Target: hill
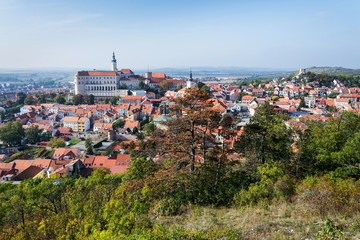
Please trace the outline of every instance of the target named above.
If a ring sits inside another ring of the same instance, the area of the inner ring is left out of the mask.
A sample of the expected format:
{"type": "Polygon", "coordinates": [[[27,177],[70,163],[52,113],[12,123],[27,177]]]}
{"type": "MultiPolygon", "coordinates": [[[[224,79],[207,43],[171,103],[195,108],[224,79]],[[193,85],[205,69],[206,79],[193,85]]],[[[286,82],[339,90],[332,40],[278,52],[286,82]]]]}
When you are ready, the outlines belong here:
{"type": "Polygon", "coordinates": [[[352,69],[340,67],[308,67],[310,68],[306,68],[306,70],[315,73],[327,73],[333,75],[342,74],[359,75],[360,75],[360,69],[352,69]]]}

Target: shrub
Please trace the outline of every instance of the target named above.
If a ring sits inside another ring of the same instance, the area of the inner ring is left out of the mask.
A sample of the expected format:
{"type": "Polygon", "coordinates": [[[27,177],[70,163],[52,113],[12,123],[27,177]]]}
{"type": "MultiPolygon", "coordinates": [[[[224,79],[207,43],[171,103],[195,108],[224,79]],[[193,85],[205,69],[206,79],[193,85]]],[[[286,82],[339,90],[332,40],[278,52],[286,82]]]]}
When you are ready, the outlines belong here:
{"type": "Polygon", "coordinates": [[[181,202],[172,197],[168,197],[170,198],[165,198],[158,201],[154,208],[154,212],[160,215],[165,216],[177,215],[182,213],[184,209],[181,202]]]}
{"type": "Polygon", "coordinates": [[[360,181],[351,178],[347,179],[337,179],[333,180],[328,177],[330,176],[324,176],[322,177],[310,177],[306,179],[298,186],[297,191],[298,196],[297,199],[297,203],[308,211],[313,211],[314,214],[319,214],[323,216],[331,214],[342,214],[350,216],[359,212],[360,212],[360,181]]]}
{"type": "Polygon", "coordinates": [[[282,200],[283,199],[288,200],[294,192],[295,180],[285,175],[283,168],[281,167],[279,163],[274,162],[272,163],[268,163],[258,167],[258,173],[260,176],[260,181],[250,184],[249,188],[241,190],[234,198],[235,205],[242,206],[248,205],[253,206],[257,205],[260,203],[268,203],[274,199],[282,200]]]}

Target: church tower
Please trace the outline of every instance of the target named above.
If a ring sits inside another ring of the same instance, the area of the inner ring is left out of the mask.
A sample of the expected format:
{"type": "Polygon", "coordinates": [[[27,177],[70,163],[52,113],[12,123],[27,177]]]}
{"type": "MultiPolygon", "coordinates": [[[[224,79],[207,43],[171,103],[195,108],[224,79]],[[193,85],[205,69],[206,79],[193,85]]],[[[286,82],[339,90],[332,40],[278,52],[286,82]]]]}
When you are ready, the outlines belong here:
{"type": "Polygon", "coordinates": [[[186,83],[187,84],[187,88],[194,88],[195,84],[194,80],[193,82],[192,72],[190,68],[190,76],[186,83]]]}
{"type": "Polygon", "coordinates": [[[117,66],[117,61],[115,57],[115,53],[113,51],[112,62],[112,71],[118,71],[117,66]]]}

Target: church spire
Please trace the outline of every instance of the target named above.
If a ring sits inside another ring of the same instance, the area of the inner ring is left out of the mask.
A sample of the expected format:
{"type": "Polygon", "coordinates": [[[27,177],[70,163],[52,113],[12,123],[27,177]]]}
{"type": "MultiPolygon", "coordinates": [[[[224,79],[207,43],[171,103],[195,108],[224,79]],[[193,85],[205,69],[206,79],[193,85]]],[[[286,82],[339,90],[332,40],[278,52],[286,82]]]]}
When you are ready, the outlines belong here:
{"type": "Polygon", "coordinates": [[[186,82],[187,88],[192,88],[196,85],[195,84],[193,80],[192,71],[190,68],[190,74],[189,78],[186,82]]]}
{"type": "Polygon", "coordinates": [[[115,57],[115,53],[113,51],[112,60],[112,71],[117,71],[117,61],[115,57]]]}

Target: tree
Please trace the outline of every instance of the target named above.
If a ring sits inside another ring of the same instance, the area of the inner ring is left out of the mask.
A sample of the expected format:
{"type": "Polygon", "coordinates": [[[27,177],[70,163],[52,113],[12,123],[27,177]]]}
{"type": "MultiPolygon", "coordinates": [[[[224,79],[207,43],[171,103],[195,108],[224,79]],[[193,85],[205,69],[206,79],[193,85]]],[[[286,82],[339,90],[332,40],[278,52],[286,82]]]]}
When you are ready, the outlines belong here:
{"type": "Polygon", "coordinates": [[[155,130],[155,124],[153,123],[148,123],[144,125],[142,131],[145,136],[152,136],[155,130]]]}
{"type": "Polygon", "coordinates": [[[48,146],[54,148],[58,148],[65,147],[66,145],[64,139],[57,137],[53,137],[55,138],[51,138],[48,144],[48,146]]]}
{"type": "Polygon", "coordinates": [[[92,94],[90,94],[89,97],[89,103],[87,103],[93,105],[94,103],[95,96],[92,94]]]}
{"type": "Polygon", "coordinates": [[[126,84],[125,83],[121,83],[123,84],[120,84],[119,88],[122,89],[127,89],[128,88],[126,84]]]}
{"type": "Polygon", "coordinates": [[[72,101],[74,105],[78,105],[83,103],[83,95],[79,94],[75,95],[74,95],[72,99],[72,101]]]}
{"type": "Polygon", "coordinates": [[[36,101],[35,100],[33,96],[28,95],[24,100],[24,104],[27,105],[31,105],[35,104],[36,101]]]}
{"type": "MultiPolygon", "coordinates": [[[[65,104],[66,102],[66,100],[63,96],[59,95],[55,97],[54,100],[56,102],[60,104],[65,104]]],[[[79,101],[77,99],[77,97],[75,97],[74,95],[73,100],[74,101],[79,101]],[[75,98],[75,100],[74,100],[74,96],[75,98]]]]}
{"type": "Polygon", "coordinates": [[[144,82],[142,81],[141,80],[138,84],[138,88],[141,89],[145,89],[146,86],[144,82]]]}
{"type": "Polygon", "coordinates": [[[297,109],[297,111],[302,111],[300,110],[306,106],[305,102],[304,97],[301,97],[301,100],[299,105],[297,109]]]}
{"type": "Polygon", "coordinates": [[[6,104],[10,109],[13,105],[13,101],[9,100],[8,101],[7,99],[6,104]]]}
{"type": "Polygon", "coordinates": [[[38,98],[38,102],[41,103],[46,103],[46,100],[45,95],[40,95],[38,98]]]}
{"type": "Polygon", "coordinates": [[[208,93],[210,93],[210,87],[206,85],[204,85],[200,88],[203,90],[207,92],[208,93]]]}
{"type": "Polygon", "coordinates": [[[16,94],[17,98],[17,104],[21,104],[20,105],[24,104],[24,101],[27,95],[26,94],[22,92],[19,92],[16,94]]]}
{"type": "Polygon", "coordinates": [[[40,141],[41,139],[40,140],[41,135],[41,131],[37,125],[26,129],[25,132],[25,137],[28,141],[30,144],[34,144],[40,141]]]}
{"type": "Polygon", "coordinates": [[[20,145],[24,136],[25,136],[24,130],[20,122],[15,121],[13,122],[9,122],[4,125],[0,127],[0,140],[3,141],[4,144],[11,146],[20,145]]]}
{"type": "Polygon", "coordinates": [[[293,161],[293,167],[296,171],[297,175],[316,174],[320,174],[331,171],[343,172],[341,175],[359,176],[360,172],[359,165],[358,167],[360,153],[358,147],[360,140],[360,117],[358,114],[351,112],[345,112],[335,119],[331,119],[326,123],[311,121],[306,122],[308,128],[303,132],[299,132],[298,135],[299,140],[297,141],[296,145],[299,150],[293,161]]]}
{"type": "Polygon", "coordinates": [[[248,125],[245,126],[244,135],[239,143],[240,149],[237,149],[245,153],[250,163],[261,164],[271,161],[281,161],[285,162],[290,160],[291,152],[290,144],[292,143],[290,130],[288,130],[284,122],[286,116],[275,111],[272,105],[266,102],[258,108],[256,113],[248,125]]]}
{"type": "Polygon", "coordinates": [[[180,84],[177,84],[176,92],[177,91],[178,91],[182,89],[182,87],[183,89],[182,84],[178,83],[180,84]]]}
{"type": "Polygon", "coordinates": [[[209,143],[214,141],[214,136],[208,133],[217,126],[221,118],[220,113],[209,108],[213,105],[209,98],[209,94],[204,90],[196,88],[186,90],[185,96],[174,100],[176,105],[171,108],[175,118],[173,120],[165,122],[168,130],[162,131],[159,130],[162,136],[159,140],[164,151],[172,157],[179,160],[179,164],[183,166],[188,166],[190,171],[195,171],[195,159],[200,155],[205,161],[209,143]]]}
{"type": "Polygon", "coordinates": [[[122,128],[123,128],[125,124],[125,120],[123,119],[118,119],[117,121],[113,123],[113,129],[122,128]]]}
{"type": "Polygon", "coordinates": [[[159,86],[161,90],[168,90],[170,87],[169,83],[165,80],[161,82],[160,82],[159,86]]]}
{"type": "Polygon", "coordinates": [[[110,104],[115,105],[116,105],[118,101],[120,98],[121,97],[115,96],[110,99],[110,104]]]}
{"type": "Polygon", "coordinates": [[[85,141],[85,146],[87,150],[87,154],[91,155],[94,154],[93,149],[93,143],[91,138],[87,138],[85,141]]]}
{"type": "Polygon", "coordinates": [[[93,142],[91,138],[87,138],[85,141],[85,146],[87,149],[93,146],[93,142]]]}
{"type": "Polygon", "coordinates": [[[143,179],[149,175],[153,173],[158,169],[158,165],[156,164],[152,161],[145,158],[137,157],[139,158],[132,158],[131,164],[127,170],[126,171],[125,175],[124,180],[138,180],[143,179]]]}

